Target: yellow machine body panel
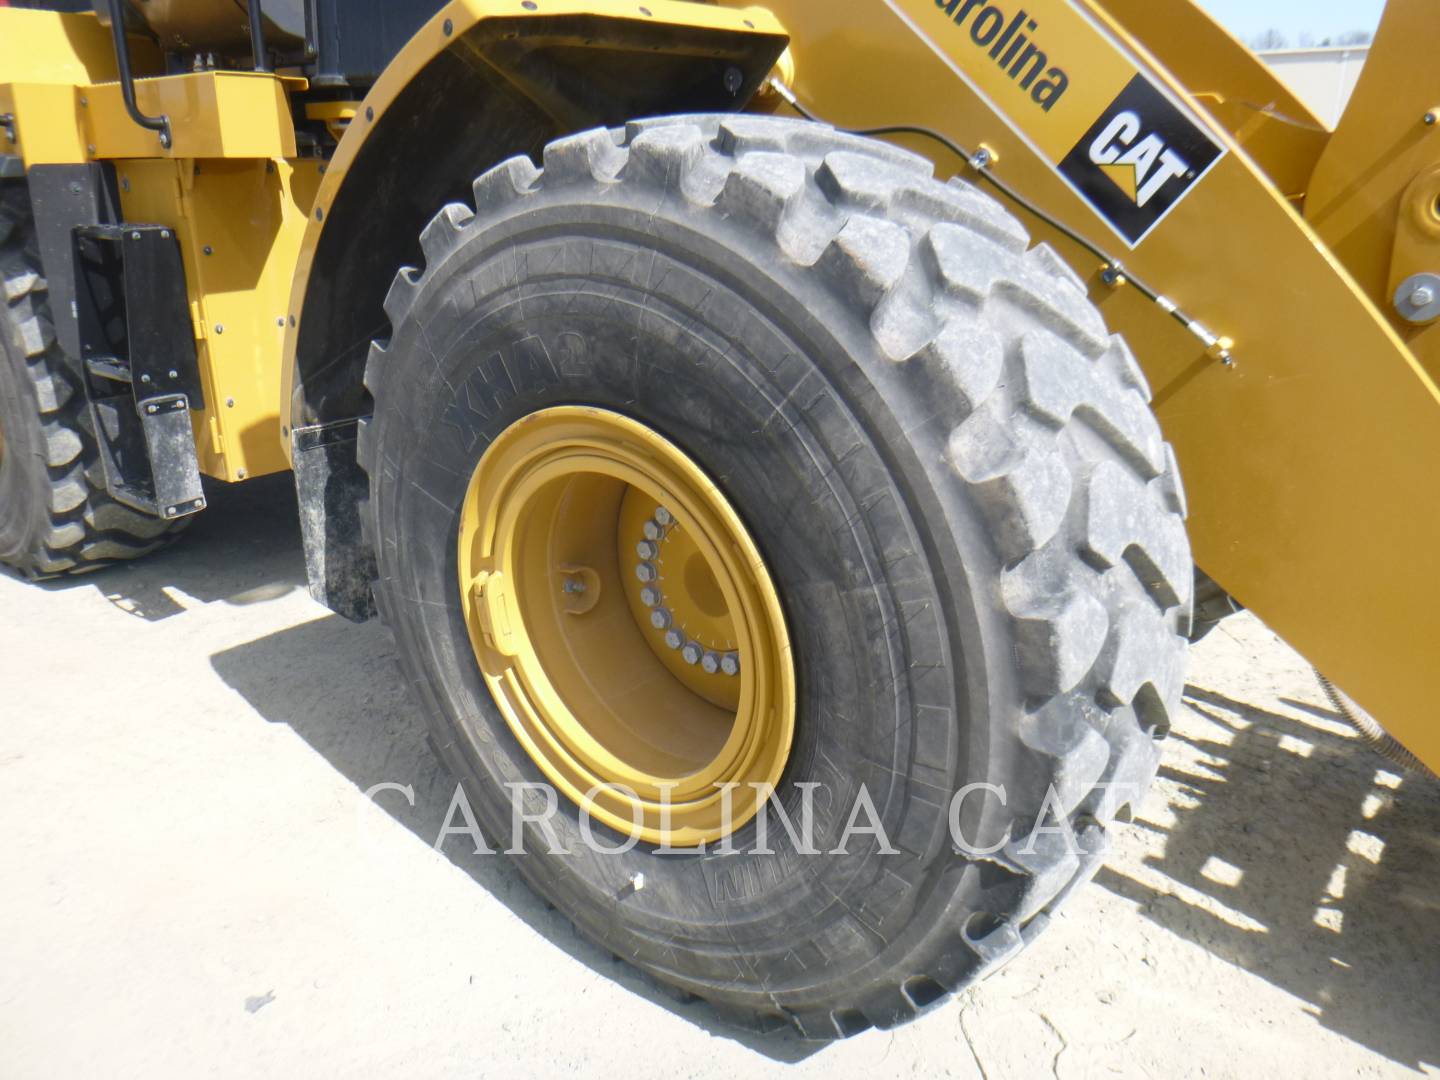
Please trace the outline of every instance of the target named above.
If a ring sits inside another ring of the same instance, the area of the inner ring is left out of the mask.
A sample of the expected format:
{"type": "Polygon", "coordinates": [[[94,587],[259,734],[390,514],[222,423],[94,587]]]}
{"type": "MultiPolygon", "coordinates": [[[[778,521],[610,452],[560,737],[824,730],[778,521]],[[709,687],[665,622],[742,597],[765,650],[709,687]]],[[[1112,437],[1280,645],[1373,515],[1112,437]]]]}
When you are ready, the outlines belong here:
{"type": "MultiPolygon", "coordinates": [[[[117,73],[117,63],[109,32],[93,17],[15,8],[3,12],[5,33],[0,35],[0,70],[6,81],[77,85],[115,80],[117,73]]],[[[153,48],[142,40],[137,40],[137,71],[151,70],[158,60],[153,48]]]]}
{"type": "Polygon", "coordinates": [[[191,292],[191,308],[208,408],[193,413],[201,472],[232,482],[288,469],[289,465],[278,433],[282,372],[278,360],[285,332],[287,301],[306,221],[320,178],[317,160],[218,160],[138,160],[123,162],[117,169],[123,209],[128,220],[174,223],[191,292]]]}
{"type": "MultiPolygon", "coordinates": [[[[15,114],[16,150],[28,166],[107,160],[114,162],[124,218],[171,225],[181,245],[207,408],[192,413],[201,472],[231,482],[289,468],[279,434],[280,358],[288,296],[320,170],[317,160],[298,159],[287,89],[305,87],[305,80],[254,72],[209,71],[136,80],[136,98],[141,110],[169,115],[175,137],[171,148],[131,121],[124,108],[110,33],[94,17],[7,8],[0,17],[0,79],[0,111],[15,114]]],[[[137,71],[159,70],[159,57],[146,39],[135,37],[130,44],[137,71]]]]}

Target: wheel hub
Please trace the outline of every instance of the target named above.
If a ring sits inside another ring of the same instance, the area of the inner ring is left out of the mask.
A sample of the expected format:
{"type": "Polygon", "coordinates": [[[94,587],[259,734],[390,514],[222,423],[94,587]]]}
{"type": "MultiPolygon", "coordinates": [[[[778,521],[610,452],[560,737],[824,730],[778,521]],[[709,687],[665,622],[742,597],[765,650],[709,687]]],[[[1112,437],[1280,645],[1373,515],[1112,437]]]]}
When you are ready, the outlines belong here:
{"type": "Polygon", "coordinates": [[[724,495],[682,451],[652,430],[622,415],[596,408],[568,406],[544,410],[518,421],[493,441],[474,471],[462,515],[458,559],[462,600],[474,651],[488,688],[525,751],[560,790],[610,827],[648,842],[686,846],[717,840],[755,816],[765,795],[751,786],[777,784],[791,750],[796,680],[779,598],[758,550],[724,495]]]}

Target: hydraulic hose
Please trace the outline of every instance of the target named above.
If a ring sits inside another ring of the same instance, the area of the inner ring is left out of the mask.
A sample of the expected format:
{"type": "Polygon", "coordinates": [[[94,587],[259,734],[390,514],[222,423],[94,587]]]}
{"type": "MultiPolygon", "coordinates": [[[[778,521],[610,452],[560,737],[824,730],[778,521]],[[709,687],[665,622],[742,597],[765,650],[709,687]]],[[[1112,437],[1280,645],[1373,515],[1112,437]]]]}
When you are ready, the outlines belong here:
{"type": "Polygon", "coordinates": [[[1329,680],[1319,670],[1315,669],[1316,678],[1333,706],[1365,742],[1388,760],[1405,770],[1434,778],[1435,774],[1413,754],[1392,737],[1375,719],[1329,680]]]}

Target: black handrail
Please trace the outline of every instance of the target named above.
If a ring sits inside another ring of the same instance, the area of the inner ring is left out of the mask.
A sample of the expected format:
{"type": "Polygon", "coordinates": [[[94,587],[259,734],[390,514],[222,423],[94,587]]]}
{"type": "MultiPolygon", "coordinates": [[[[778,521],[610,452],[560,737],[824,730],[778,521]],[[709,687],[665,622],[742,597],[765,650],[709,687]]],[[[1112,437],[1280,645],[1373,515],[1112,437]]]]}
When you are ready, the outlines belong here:
{"type": "Polygon", "coordinates": [[[119,78],[125,107],[132,119],[141,127],[158,132],[162,148],[169,149],[173,143],[169,115],[149,116],[140,111],[135,98],[134,79],[131,67],[125,25],[124,0],[105,0],[115,48],[119,78]]]}
{"type": "Polygon", "coordinates": [[[262,20],[263,16],[261,0],[247,0],[248,15],[255,72],[264,72],[269,70],[268,59],[266,55],[262,20]]]}

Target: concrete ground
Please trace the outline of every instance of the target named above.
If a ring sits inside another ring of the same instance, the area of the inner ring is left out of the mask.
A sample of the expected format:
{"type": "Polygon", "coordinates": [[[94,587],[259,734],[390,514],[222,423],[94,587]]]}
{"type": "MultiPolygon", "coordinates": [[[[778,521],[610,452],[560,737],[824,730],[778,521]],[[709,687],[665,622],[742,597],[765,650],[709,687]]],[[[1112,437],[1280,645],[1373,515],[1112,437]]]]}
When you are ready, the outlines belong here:
{"type": "Polygon", "coordinates": [[[1400,776],[1347,735],[1300,659],[1251,616],[1232,619],[1194,651],[1186,711],[1169,746],[1161,780],[1111,863],[1033,948],[984,985],[908,1027],[824,1047],[733,1032],[701,1005],[680,1005],[584,941],[525,889],[502,857],[467,856],[463,840],[432,850],[454,786],[428,752],[417,707],[400,685],[386,632],[334,618],[307,599],[288,479],[223,490],[180,545],[145,562],[42,588],[0,579],[0,1077],[402,1076],[785,1076],[1130,1077],[1302,1077],[1440,1075],[1440,783],[1400,776]],[[394,792],[368,804],[360,792],[383,780],[413,785],[415,808],[394,792]]]}

